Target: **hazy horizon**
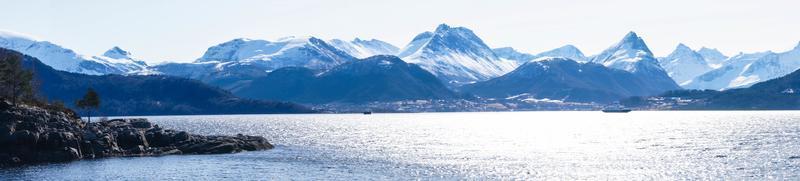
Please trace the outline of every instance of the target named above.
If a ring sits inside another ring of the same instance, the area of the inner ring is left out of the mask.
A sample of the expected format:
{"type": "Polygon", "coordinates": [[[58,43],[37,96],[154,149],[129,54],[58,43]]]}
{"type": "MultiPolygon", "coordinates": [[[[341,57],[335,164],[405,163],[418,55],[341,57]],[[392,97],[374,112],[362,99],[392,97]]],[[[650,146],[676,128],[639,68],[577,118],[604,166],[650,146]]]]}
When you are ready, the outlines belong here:
{"type": "Polygon", "coordinates": [[[188,62],[200,57],[208,47],[237,38],[246,38],[272,40],[288,36],[313,36],[323,39],[379,39],[402,48],[416,35],[425,31],[433,31],[439,23],[470,28],[491,47],[512,47],[525,53],[537,53],[569,44],[575,45],[588,55],[596,54],[619,40],[629,31],[635,31],[642,37],[657,56],[666,56],[681,42],[696,50],[702,47],[717,48],[730,57],[738,52],[783,51],[793,48],[800,39],[800,24],[794,23],[800,16],[794,10],[800,3],[796,1],[692,1],[646,2],[618,0],[601,2],[587,1],[545,1],[527,2],[507,1],[462,3],[458,1],[426,2],[422,1],[380,2],[361,0],[337,2],[307,0],[287,2],[240,1],[220,3],[210,1],[139,1],[117,2],[95,1],[64,2],[60,1],[14,2],[6,3],[7,18],[0,19],[0,29],[26,34],[61,45],[87,55],[98,55],[115,45],[129,51],[136,57],[152,63],[167,61],[188,62]]]}

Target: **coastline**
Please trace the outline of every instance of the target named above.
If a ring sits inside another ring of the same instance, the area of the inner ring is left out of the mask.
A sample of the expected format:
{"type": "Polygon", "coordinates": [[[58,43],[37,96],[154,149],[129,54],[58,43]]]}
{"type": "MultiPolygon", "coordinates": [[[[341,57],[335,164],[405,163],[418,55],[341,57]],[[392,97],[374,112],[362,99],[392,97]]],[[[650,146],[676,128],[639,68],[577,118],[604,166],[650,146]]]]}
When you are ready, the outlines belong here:
{"type": "Polygon", "coordinates": [[[73,112],[69,110],[60,110],[27,105],[12,105],[5,101],[0,101],[0,167],[15,166],[37,163],[66,162],[75,160],[114,157],[147,156],[177,155],[184,154],[219,154],[272,149],[274,147],[263,137],[238,134],[234,136],[211,136],[191,134],[187,132],[162,128],[146,119],[114,119],[88,123],[83,121],[73,112]]]}

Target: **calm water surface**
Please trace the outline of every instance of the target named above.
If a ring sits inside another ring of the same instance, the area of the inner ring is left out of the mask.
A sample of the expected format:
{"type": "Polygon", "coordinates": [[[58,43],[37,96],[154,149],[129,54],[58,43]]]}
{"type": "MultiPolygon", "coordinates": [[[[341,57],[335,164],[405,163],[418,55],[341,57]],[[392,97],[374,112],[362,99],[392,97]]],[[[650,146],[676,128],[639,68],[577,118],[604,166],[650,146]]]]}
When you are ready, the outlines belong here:
{"type": "Polygon", "coordinates": [[[277,146],[273,150],[221,155],[203,155],[102,159],[30,166],[0,170],[0,180],[102,180],[113,179],[136,180],[186,179],[195,180],[256,180],[293,179],[306,180],[403,179],[558,179],[562,180],[583,179],[690,179],[713,178],[746,179],[800,179],[800,112],[788,111],[664,111],[660,112],[634,112],[626,114],[606,114],[598,112],[529,112],[380,114],[367,115],[353,114],[185,116],[161,116],[148,118],[163,127],[203,134],[232,135],[238,133],[264,136],[277,146]]]}

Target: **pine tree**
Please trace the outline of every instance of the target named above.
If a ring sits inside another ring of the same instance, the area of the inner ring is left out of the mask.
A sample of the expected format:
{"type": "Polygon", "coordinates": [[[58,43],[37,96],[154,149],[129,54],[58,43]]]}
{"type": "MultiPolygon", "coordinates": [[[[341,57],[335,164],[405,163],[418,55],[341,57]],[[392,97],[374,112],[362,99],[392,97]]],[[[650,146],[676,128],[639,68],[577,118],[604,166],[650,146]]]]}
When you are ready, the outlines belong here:
{"type": "Polygon", "coordinates": [[[22,67],[22,57],[18,55],[13,55],[11,56],[7,56],[0,58],[0,81],[0,91],[4,97],[11,99],[13,105],[16,105],[19,100],[28,100],[33,98],[34,92],[32,83],[33,77],[33,72],[22,67]]]}
{"type": "Polygon", "coordinates": [[[100,103],[100,99],[98,94],[91,88],[89,88],[83,98],[77,101],[76,105],[78,108],[86,110],[88,119],[88,122],[91,122],[91,111],[99,108],[100,103]]]}

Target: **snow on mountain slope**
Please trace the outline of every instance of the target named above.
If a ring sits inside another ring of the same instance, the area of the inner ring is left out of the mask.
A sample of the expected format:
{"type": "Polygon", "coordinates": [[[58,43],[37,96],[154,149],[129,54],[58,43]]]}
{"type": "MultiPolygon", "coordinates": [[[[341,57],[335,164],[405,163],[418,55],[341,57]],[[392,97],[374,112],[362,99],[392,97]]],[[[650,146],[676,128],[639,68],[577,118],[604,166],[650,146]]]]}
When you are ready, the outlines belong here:
{"type": "Polygon", "coordinates": [[[338,39],[333,39],[328,41],[329,44],[357,58],[365,58],[376,55],[395,55],[399,52],[399,48],[395,47],[395,46],[385,42],[378,40],[374,39],[370,40],[362,40],[357,38],[350,42],[338,39]]]}
{"type": "Polygon", "coordinates": [[[679,84],[690,80],[697,76],[698,76],[713,69],[706,61],[704,57],[687,46],[681,43],[676,48],[673,52],[666,57],[659,59],[660,64],[674,81],[679,84]]]}
{"type": "Polygon", "coordinates": [[[545,98],[553,100],[559,100],[567,102],[598,102],[607,103],[631,96],[643,96],[659,94],[664,91],[652,81],[644,77],[638,76],[623,70],[609,68],[599,64],[588,62],[582,63],[563,57],[543,57],[527,62],[508,74],[485,81],[463,86],[462,91],[474,94],[482,97],[499,98],[513,97],[519,95],[527,95],[534,98],[541,99],[545,98]]]}
{"type": "Polygon", "coordinates": [[[235,39],[209,48],[202,57],[196,60],[197,63],[213,61],[226,62],[234,62],[237,64],[252,64],[262,66],[265,70],[269,70],[284,67],[293,66],[304,67],[312,69],[327,69],[354,59],[353,57],[342,51],[328,44],[323,40],[313,37],[286,37],[273,42],[263,40],[241,39],[235,39]]]}
{"type": "Polygon", "coordinates": [[[78,54],[74,51],[46,41],[41,41],[27,35],[6,31],[0,31],[0,47],[20,52],[38,59],[47,65],[59,70],[71,72],[96,75],[105,74],[124,74],[133,72],[142,71],[147,69],[147,65],[142,62],[137,62],[126,59],[119,59],[102,56],[90,56],[78,54]]]}
{"type": "Polygon", "coordinates": [[[502,48],[498,48],[492,49],[495,54],[499,57],[505,59],[512,60],[520,62],[520,64],[524,64],[526,62],[537,58],[537,56],[532,54],[524,53],[514,49],[511,47],[500,47],[502,48]]]}
{"type": "Polygon", "coordinates": [[[574,60],[578,62],[584,62],[588,61],[586,56],[576,47],[572,45],[567,45],[551,50],[537,54],[537,57],[563,57],[574,60]]]}
{"type": "Polygon", "coordinates": [[[444,81],[456,85],[462,85],[466,83],[485,80],[502,75],[513,70],[517,66],[516,62],[500,58],[478,37],[469,29],[462,27],[451,27],[441,23],[434,32],[424,32],[415,37],[398,55],[407,62],[416,64],[429,71],[444,81]]]}
{"type": "Polygon", "coordinates": [[[725,62],[723,66],[699,76],[690,81],[685,83],[684,87],[690,89],[706,89],[723,90],[727,89],[748,87],[756,83],[780,77],[788,74],[800,68],[800,43],[795,48],[789,51],[780,53],[775,53],[770,51],[750,54],[740,54],[730,58],[725,62]]]}
{"type": "Polygon", "coordinates": [[[702,47],[696,52],[698,53],[704,57],[709,65],[715,68],[717,68],[721,67],[723,62],[729,58],[729,57],[721,53],[719,50],[710,48],[702,47]]]}
{"type": "Polygon", "coordinates": [[[142,75],[157,74],[154,72],[150,69],[148,64],[144,61],[136,58],[128,51],[124,50],[117,46],[115,46],[108,50],[101,56],[93,56],[92,58],[109,62],[114,63],[129,70],[126,74],[137,74],[142,75]]]}
{"type": "Polygon", "coordinates": [[[252,79],[265,76],[273,70],[285,67],[302,67],[314,70],[325,70],[357,59],[316,37],[288,37],[273,41],[246,39],[235,39],[209,48],[202,57],[191,63],[169,63],[153,66],[153,70],[164,74],[195,79],[230,90],[235,90],[239,87],[246,86],[252,79]]]}
{"type": "Polygon", "coordinates": [[[110,58],[117,59],[131,59],[132,61],[131,53],[122,49],[119,47],[115,46],[105,52],[104,52],[103,56],[110,58]]]}
{"type": "Polygon", "coordinates": [[[543,57],[562,57],[571,59],[580,62],[584,62],[588,60],[583,53],[578,49],[572,45],[566,45],[561,47],[547,51],[534,55],[520,52],[510,47],[497,48],[493,50],[498,57],[506,59],[513,60],[523,63],[532,60],[543,57]]]}
{"type": "Polygon", "coordinates": [[[592,57],[590,62],[601,64],[607,67],[627,71],[646,78],[660,86],[653,89],[668,90],[681,89],[659,64],[657,59],[653,55],[643,40],[635,32],[629,32],[621,41],[605,50],[598,55],[592,57]]]}
{"type": "Polygon", "coordinates": [[[625,70],[629,72],[634,72],[639,71],[640,68],[659,68],[659,65],[652,53],[641,38],[634,32],[629,32],[620,42],[608,48],[598,55],[592,57],[591,61],[597,63],[602,64],[607,67],[625,70]]]}

